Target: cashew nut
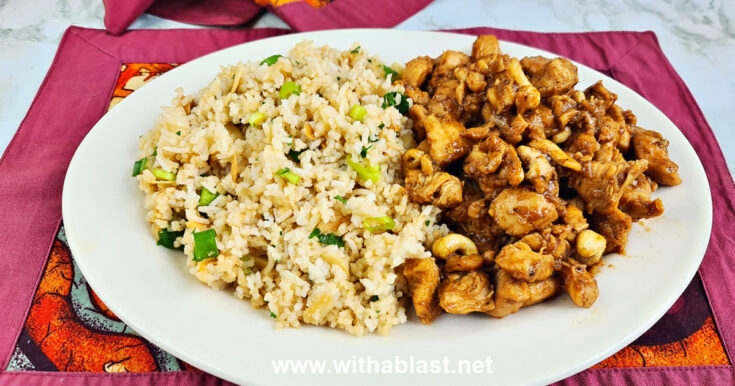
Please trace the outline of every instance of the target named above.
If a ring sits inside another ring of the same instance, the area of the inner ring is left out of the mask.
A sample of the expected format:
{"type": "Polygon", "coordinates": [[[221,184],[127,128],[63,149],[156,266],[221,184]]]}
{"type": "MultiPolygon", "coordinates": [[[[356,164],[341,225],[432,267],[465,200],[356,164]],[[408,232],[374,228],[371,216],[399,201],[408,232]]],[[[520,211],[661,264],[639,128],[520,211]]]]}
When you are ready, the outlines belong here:
{"type": "Polygon", "coordinates": [[[477,254],[478,250],[474,242],[466,236],[459,234],[451,233],[435,241],[432,246],[432,254],[436,257],[445,259],[454,253],[460,252],[464,256],[477,254]]]}
{"type": "Polygon", "coordinates": [[[587,265],[591,265],[597,263],[600,259],[606,248],[606,239],[601,235],[591,230],[584,230],[578,234],[576,238],[576,249],[579,256],[579,261],[587,265]]]}

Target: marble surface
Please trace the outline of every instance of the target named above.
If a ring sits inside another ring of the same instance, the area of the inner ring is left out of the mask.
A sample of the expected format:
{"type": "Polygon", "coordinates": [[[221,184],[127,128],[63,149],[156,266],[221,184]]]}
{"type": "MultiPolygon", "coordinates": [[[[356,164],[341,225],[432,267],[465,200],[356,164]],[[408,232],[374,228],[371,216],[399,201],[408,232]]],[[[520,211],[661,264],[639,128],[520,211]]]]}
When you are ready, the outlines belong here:
{"type": "MultiPolygon", "coordinates": [[[[575,32],[605,30],[652,30],[656,32],[664,52],[691,90],[713,129],[728,162],[731,172],[735,171],[735,135],[733,113],[735,105],[735,13],[735,2],[728,0],[589,0],[584,2],[552,0],[438,0],[398,26],[403,29],[437,29],[481,26],[547,32],[575,32]]],[[[51,63],[61,37],[67,26],[74,25],[102,29],[104,11],[101,0],[0,0],[0,148],[4,151],[27,111],[51,63]]],[[[131,28],[200,28],[145,15],[134,22],[131,28]]],[[[264,14],[250,25],[254,27],[288,27],[285,23],[272,14],[264,14]]]]}

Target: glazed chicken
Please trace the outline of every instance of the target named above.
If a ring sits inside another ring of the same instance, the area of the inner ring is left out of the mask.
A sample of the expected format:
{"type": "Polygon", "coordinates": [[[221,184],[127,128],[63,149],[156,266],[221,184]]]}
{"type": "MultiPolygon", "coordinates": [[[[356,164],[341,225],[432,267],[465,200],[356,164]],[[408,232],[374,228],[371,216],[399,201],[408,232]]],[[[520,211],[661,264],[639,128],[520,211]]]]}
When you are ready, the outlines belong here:
{"type": "Polygon", "coordinates": [[[401,82],[413,104],[408,112],[414,123],[414,135],[419,145],[403,154],[403,170],[407,192],[412,201],[441,208],[443,220],[454,232],[433,242],[431,259],[408,259],[403,268],[419,320],[428,325],[443,312],[458,314],[477,312],[500,318],[565,292],[578,307],[591,307],[600,293],[591,267],[601,263],[605,253],[623,252],[633,221],[659,216],[665,211],[661,200],[650,196],[660,187],[681,184],[677,165],[669,157],[667,140],[658,132],[638,127],[635,115],[616,104],[617,96],[598,82],[584,90],[575,90],[579,78],[575,64],[563,58],[528,57],[519,59],[503,53],[495,36],[478,36],[470,54],[448,50],[438,57],[419,56],[406,64],[401,82]]]}

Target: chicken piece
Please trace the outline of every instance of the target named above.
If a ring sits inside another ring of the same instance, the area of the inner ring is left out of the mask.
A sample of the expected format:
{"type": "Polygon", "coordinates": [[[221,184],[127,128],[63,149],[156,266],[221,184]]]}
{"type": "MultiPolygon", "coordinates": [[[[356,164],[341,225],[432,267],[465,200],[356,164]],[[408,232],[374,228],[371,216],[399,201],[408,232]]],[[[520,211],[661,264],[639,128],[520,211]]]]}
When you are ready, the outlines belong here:
{"type": "Polygon", "coordinates": [[[528,284],[529,292],[529,298],[523,303],[523,307],[534,305],[550,298],[558,294],[562,287],[562,282],[560,278],[555,275],[544,280],[528,284]]]}
{"type": "Polygon", "coordinates": [[[472,92],[479,93],[485,90],[487,83],[485,77],[481,73],[472,71],[467,74],[466,81],[467,86],[472,92]]]}
{"type": "Polygon", "coordinates": [[[492,286],[486,273],[477,271],[474,271],[467,274],[451,273],[443,280],[439,286],[438,293],[440,307],[447,312],[453,314],[465,314],[473,312],[488,312],[494,308],[493,294],[494,295],[492,286]]]}
{"type": "Polygon", "coordinates": [[[661,134],[652,130],[645,130],[636,126],[632,139],[632,145],[637,159],[644,159],[648,161],[648,168],[645,173],[651,177],[660,184],[668,186],[675,186],[681,184],[682,181],[678,173],[678,165],[669,159],[668,150],[669,141],[663,138],[661,134]]]}
{"type": "Polygon", "coordinates": [[[461,113],[460,109],[463,99],[464,84],[455,79],[446,78],[442,78],[437,84],[434,89],[433,95],[427,104],[428,112],[439,117],[448,117],[456,120],[460,118],[461,113]]]}
{"type": "Polygon", "coordinates": [[[532,250],[530,246],[521,241],[515,243],[506,245],[495,258],[496,264],[503,270],[511,274],[515,279],[522,280],[529,282],[535,282],[549,278],[554,271],[554,259],[551,255],[539,253],[532,250]]]}
{"type": "Polygon", "coordinates": [[[549,193],[558,197],[559,189],[556,171],[542,153],[536,149],[526,146],[519,146],[517,149],[518,154],[526,167],[525,180],[531,183],[537,193],[549,193]]]}
{"type": "Polygon", "coordinates": [[[624,253],[624,249],[627,243],[628,234],[631,230],[632,220],[630,216],[616,208],[608,213],[593,213],[590,219],[590,224],[592,229],[603,236],[606,240],[606,244],[605,253],[615,252],[624,253]]]}
{"type": "Polygon", "coordinates": [[[412,100],[414,105],[426,106],[429,102],[431,97],[430,97],[429,93],[418,88],[410,85],[405,85],[404,87],[405,91],[405,95],[412,100]]]}
{"type": "Polygon", "coordinates": [[[572,230],[575,232],[578,232],[583,230],[589,228],[589,224],[583,214],[582,210],[574,204],[570,203],[567,207],[565,214],[563,215],[563,219],[564,223],[570,225],[572,230]]]}
{"type": "Polygon", "coordinates": [[[442,313],[436,294],[436,290],[439,284],[440,276],[440,272],[434,258],[408,258],[404,264],[403,270],[403,274],[409,284],[413,304],[420,321],[425,324],[430,324],[442,313]]]}
{"type": "Polygon", "coordinates": [[[581,164],[573,158],[553,142],[545,139],[542,140],[532,140],[529,144],[529,146],[538,150],[549,156],[553,161],[562,166],[577,171],[581,170],[581,164]]]}
{"type": "Polygon", "coordinates": [[[425,204],[432,204],[440,208],[450,208],[462,202],[462,189],[463,183],[456,177],[445,172],[435,172],[429,175],[425,174],[420,170],[413,169],[405,172],[405,183],[409,198],[414,202],[425,204]]]}
{"type": "Polygon", "coordinates": [[[521,162],[514,147],[506,144],[506,151],[503,157],[503,161],[500,167],[496,173],[488,174],[482,174],[477,178],[477,182],[481,189],[485,194],[485,198],[492,201],[505,188],[509,186],[518,186],[524,179],[524,174],[521,162]]]}
{"type": "Polygon", "coordinates": [[[445,166],[452,162],[465,156],[471,150],[471,143],[461,135],[465,129],[460,123],[446,117],[439,119],[434,114],[424,117],[422,123],[426,133],[426,137],[429,147],[429,154],[434,162],[440,167],[445,166]]]}
{"type": "Polygon", "coordinates": [[[542,98],[548,97],[554,95],[563,94],[572,89],[578,82],[577,67],[567,59],[561,58],[550,59],[540,56],[533,57],[525,57],[520,62],[525,73],[529,75],[530,81],[539,92],[542,98]]]}
{"type": "Polygon", "coordinates": [[[540,102],[540,95],[533,85],[529,82],[524,73],[517,58],[512,58],[506,55],[502,55],[494,64],[495,75],[493,83],[488,86],[486,95],[489,104],[496,115],[501,115],[513,106],[517,107],[517,113],[522,114],[528,110],[532,110],[538,106],[540,102]]]}
{"type": "Polygon", "coordinates": [[[530,113],[526,119],[528,123],[528,137],[533,140],[537,140],[546,139],[546,134],[547,132],[551,133],[556,131],[556,124],[553,113],[550,108],[542,104],[538,104],[540,105],[530,113]]]}
{"type": "Polygon", "coordinates": [[[482,192],[474,181],[469,180],[466,184],[463,190],[463,202],[451,209],[443,211],[443,218],[451,228],[471,239],[477,246],[479,253],[484,254],[491,251],[504,242],[505,233],[488,214],[487,209],[488,203],[484,198],[482,192]]]}
{"type": "Polygon", "coordinates": [[[421,56],[423,57],[418,57],[406,63],[404,72],[402,75],[403,80],[408,84],[416,88],[420,88],[434,69],[434,63],[433,59],[427,56],[421,56]]]}
{"type": "Polygon", "coordinates": [[[664,212],[663,202],[658,198],[652,201],[650,196],[655,188],[655,182],[653,182],[645,175],[643,174],[638,176],[624,191],[619,202],[619,208],[632,217],[634,221],[644,218],[651,218],[659,216],[664,212]]]}
{"type": "Polygon", "coordinates": [[[600,145],[592,133],[582,132],[579,133],[573,134],[566,144],[565,151],[570,154],[573,154],[575,159],[582,161],[591,161],[600,148],[600,145]]]}
{"type": "Polygon", "coordinates": [[[593,161],[585,162],[581,171],[571,176],[569,180],[569,186],[576,190],[585,202],[586,209],[588,213],[594,212],[605,213],[616,210],[621,196],[626,189],[646,168],[646,160],[623,162],[601,162],[593,161]]]}
{"type": "Polygon", "coordinates": [[[497,271],[495,283],[495,299],[494,297],[495,308],[486,313],[497,318],[502,318],[510,314],[517,312],[531,297],[531,295],[528,282],[515,279],[511,274],[502,270],[497,271]]]}
{"type": "Polygon", "coordinates": [[[481,268],[485,261],[481,255],[477,254],[467,255],[453,254],[446,259],[446,264],[443,270],[448,273],[455,272],[469,272],[477,270],[481,268]]]}
{"type": "Polygon", "coordinates": [[[564,129],[567,125],[577,123],[583,116],[578,107],[578,102],[568,95],[554,95],[548,99],[548,102],[553,114],[557,121],[557,127],[555,131],[545,133],[549,137],[564,129]]]}
{"type": "Polygon", "coordinates": [[[427,109],[423,105],[419,104],[413,104],[409,109],[409,115],[414,122],[413,129],[416,139],[420,141],[425,139],[426,135],[425,129],[423,124],[424,120],[428,114],[427,109]]]}
{"type": "Polygon", "coordinates": [[[479,176],[493,173],[501,166],[508,145],[495,134],[491,135],[478,143],[474,144],[470,152],[465,159],[463,165],[463,170],[466,175],[471,178],[478,178],[479,176]]]}
{"type": "Polygon", "coordinates": [[[591,307],[598,298],[599,291],[596,280],[587,270],[585,266],[581,264],[574,263],[572,264],[565,264],[562,268],[563,287],[567,292],[576,306],[587,308],[591,307]]]}
{"type": "Polygon", "coordinates": [[[467,93],[465,96],[461,105],[461,114],[459,120],[463,125],[472,125],[482,120],[481,111],[482,107],[485,103],[485,97],[484,93],[467,93]]]}
{"type": "Polygon", "coordinates": [[[456,51],[448,50],[438,57],[435,63],[433,78],[441,77],[448,74],[451,74],[455,68],[467,65],[470,61],[470,57],[463,53],[456,51]]]}
{"type": "Polygon", "coordinates": [[[519,114],[510,120],[510,124],[504,125],[500,125],[500,132],[502,136],[505,141],[511,144],[515,144],[523,140],[523,136],[528,126],[528,122],[519,114]]]}
{"type": "Polygon", "coordinates": [[[475,61],[482,58],[490,57],[491,59],[500,54],[498,39],[492,35],[479,35],[473,44],[472,53],[472,60],[475,61]]]}
{"type": "Polygon", "coordinates": [[[617,95],[611,92],[604,87],[602,81],[599,81],[594,84],[586,89],[584,93],[588,100],[591,100],[601,105],[601,111],[606,111],[617,101],[618,97],[617,95]]]}
{"type": "Polygon", "coordinates": [[[554,204],[547,200],[543,195],[520,188],[507,188],[500,193],[492,202],[490,206],[489,213],[506,233],[513,236],[522,236],[534,230],[543,228],[547,226],[557,219],[558,214],[554,204]]]}

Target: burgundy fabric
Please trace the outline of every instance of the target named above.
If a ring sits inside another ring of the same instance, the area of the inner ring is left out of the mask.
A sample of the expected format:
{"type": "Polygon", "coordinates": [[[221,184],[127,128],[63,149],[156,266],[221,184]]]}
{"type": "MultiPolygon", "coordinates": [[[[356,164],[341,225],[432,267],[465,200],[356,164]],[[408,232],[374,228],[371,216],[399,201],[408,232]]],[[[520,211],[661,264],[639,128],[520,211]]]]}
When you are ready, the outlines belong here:
{"type": "Polygon", "coordinates": [[[429,4],[432,0],[335,0],[331,3],[320,8],[315,8],[302,1],[293,2],[277,7],[268,7],[270,11],[274,13],[286,22],[294,31],[306,31],[345,28],[386,28],[393,27],[419,11],[429,4]]]}
{"type": "Polygon", "coordinates": [[[250,20],[256,15],[264,9],[250,0],[157,0],[145,12],[153,15],[164,18],[185,23],[204,25],[232,26],[243,24],[250,20]]]}
{"type": "MultiPolygon", "coordinates": [[[[239,30],[148,30],[132,31],[120,37],[111,36],[103,31],[71,27],[64,36],[50,70],[24,119],[0,161],[0,187],[6,195],[0,206],[4,219],[0,224],[0,248],[3,252],[0,270],[0,335],[0,369],[6,368],[21,329],[60,221],[62,182],[71,157],[84,136],[105,112],[122,63],[182,63],[215,50],[252,40],[287,33],[277,29],[239,30]]],[[[494,33],[500,38],[542,48],[574,59],[610,74],[643,95],[672,119],[693,145],[704,165],[713,195],[714,225],[709,248],[699,271],[727,352],[730,359],[735,339],[733,296],[735,288],[731,256],[735,250],[735,241],[728,225],[735,223],[735,188],[721,151],[710,128],[687,88],[663,55],[652,32],[615,32],[550,34],[475,28],[456,32],[471,34],[494,33]]],[[[733,365],[684,368],[590,369],[562,382],[570,384],[703,384],[734,383],[733,365]]],[[[182,372],[115,375],[69,373],[1,372],[0,384],[100,383],[105,384],[182,384],[217,383],[216,378],[204,374],[182,372]]]]}
{"type": "Polygon", "coordinates": [[[122,34],[133,22],[137,18],[144,13],[147,8],[155,1],[153,0],[103,0],[105,10],[104,23],[106,29],[111,33],[117,35],[122,34]]]}

